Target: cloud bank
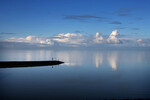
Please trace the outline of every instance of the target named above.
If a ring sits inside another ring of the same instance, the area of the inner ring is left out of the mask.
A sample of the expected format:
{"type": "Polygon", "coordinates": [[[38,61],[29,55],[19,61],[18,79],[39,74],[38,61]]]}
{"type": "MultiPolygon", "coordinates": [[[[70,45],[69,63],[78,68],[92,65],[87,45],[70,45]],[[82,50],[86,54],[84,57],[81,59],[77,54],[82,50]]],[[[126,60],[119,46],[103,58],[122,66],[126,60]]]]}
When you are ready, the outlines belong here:
{"type": "MultiPolygon", "coordinates": [[[[138,46],[143,47],[150,47],[150,39],[137,39],[131,38],[119,37],[120,35],[117,30],[113,30],[108,37],[102,35],[102,33],[98,32],[95,35],[91,36],[84,36],[83,34],[79,33],[62,33],[54,36],[50,38],[33,36],[30,35],[26,37],[13,37],[6,39],[1,42],[5,43],[3,42],[16,43],[21,43],[23,46],[23,44],[36,45],[38,47],[96,47],[111,46],[115,46],[136,47],[138,46]]],[[[3,46],[5,46],[4,44],[3,46]]],[[[8,47],[7,45],[6,47],[8,47]]]]}
{"type": "Polygon", "coordinates": [[[12,37],[8,39],[4,40],[10,42],[20,42],[25,43],[38,44],[46,44],[53,45],[53,42],[50,40],[52,39],[40,38],[36,36],[32,36],[30,35],[24,38],[22,37],[12,37]]]}

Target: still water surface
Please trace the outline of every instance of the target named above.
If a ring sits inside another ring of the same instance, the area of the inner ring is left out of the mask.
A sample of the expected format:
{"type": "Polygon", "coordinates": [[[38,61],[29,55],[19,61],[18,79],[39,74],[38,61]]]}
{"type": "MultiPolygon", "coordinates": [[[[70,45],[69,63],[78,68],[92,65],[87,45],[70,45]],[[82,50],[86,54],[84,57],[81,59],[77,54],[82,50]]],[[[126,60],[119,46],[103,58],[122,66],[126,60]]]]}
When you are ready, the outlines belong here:
{"type": "Polygon", "coordinates": [[[113,50],[95,50],[1,50],[0,57],[0,61],[12,61],[16,60],[20,61],[24,60],[28,61],[45,60],[50,60],[52,57],[60,60],[65,62],[64,64],[55,66],[27,67],[29,68],[0,68],[0,96],[2,100],[9,99],[21,100],[24,99],[43,99],[41,100],[48,99],[76,99],[74,100],[81,99],[111,99],[116,98],[114,99],[131,98],[150,98],[150,50],[146,49],[118,50],[119,49],[113,50]]]}

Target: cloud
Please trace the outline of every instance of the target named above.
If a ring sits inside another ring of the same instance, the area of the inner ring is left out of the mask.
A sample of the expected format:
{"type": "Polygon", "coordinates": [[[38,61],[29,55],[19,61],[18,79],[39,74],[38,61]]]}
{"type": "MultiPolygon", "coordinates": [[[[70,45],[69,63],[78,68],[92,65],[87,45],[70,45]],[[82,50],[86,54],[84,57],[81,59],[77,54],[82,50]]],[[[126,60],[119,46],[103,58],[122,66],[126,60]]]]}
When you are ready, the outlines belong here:
{"type": "Polygon", "coordinates": [[[113,21],[113,22],[108,23],[110,24],[123,24],[121,22],[117,21],[113,21]]]}
{"type": "Polygon", "coordinates": [[[140,30],[140,28],[132,28],[132,30],[140,30]]]}
{"type": "Polygon", "coordinates": [[[131,33],[136,35],[140,33],[131,33]]]}
{"type": "Polygon", "coordinates": [[[82,45],[86,45],[87,42],[85,42],[85,37],[83,37],[83,35],[79,33],[65,33],[67,34],[62,33],[60,34],[59,34],[50,38],[41,38],[36,36],[32,36],[30,35],[24,38],[25,37],[13,37],[3,40],[6,42],[18,42],[23,43],[34,44],[42,46],[55,46],[53,45],[58,46],[62,46],[69,47],[67,46],[73,47],[77,47],[82,45]]]}
{"type": "Polygon", "coordinates": [[[120,39],[117,38],[117,37],[119,34],[117,30],[116,30],[112,31],[112,32],[109,36],[108,38],[105,38],[102,36],[101,35],[99,32],[97,32],[94,40],[93,39],[94,43],[99,43],[103,44],[101,43],[110,44],[120,44],[121,43],[120,39]]]}
{"type": "Polygon", "coordinates": [[[0,35],[15,35],[17,33],[11,33],[1,32],[0,35]]]}
{"type": "MultiPolygon", "coordinates": [[[[0,41],[0,47],[1,49],[6,48],[11,48],[15,49],[13,48],[18,49],[18,48],[21,49],[32,49],[44,47],[44,45],[37,44],[33,44],[24,42],[12,42],[4,41],[0,41]]],[[[46,45],[45,47],[47,47],[46,45]]]]}
{"type": "Polygon", "coordinates": [[[99,35],[102,33],[97,32],[94,40],[95,43],[104,43],[105,42],[103,37],[99,35]]]}
{"type": "Polygon", "coordinates": [[[127,13],[118,13],[118,16],[129,16],[129,14],[127,13]]]}
{"type": "Polygon", "coordinates": [[[141,17],[138,17],[135,19],[139,21],[142,20],[144,19],[141,17]]]}
{"type": "Polygon", "coordinates": [[[61,33],[63,34],[59,34],[55,36],[54,37],[52,40],[58,43],[62,43],[66,45],[66,46],[69,45],[76,46],[80,45],[84,45],[84,40],[86,39],[84,39],[82,34],[78,33],[66,33],[68,34],[61,33]]]}
{"type": "Polygon", "coordinates": [[[101,21],[105,19],[105,17],[96,16],[92,15],[63,15],[64,19],[69,20],[75,20],[83,22],[88,22],[90,20],[100,20],[101,21]]]}
{"type": "Polygon", "coordinates": [[[149,48],[150,44],[150,39],[138,39],[137,42],[140,46],[147,47],[148,46],[149,48]]]}
{"type": "Polygon", "coordinates": [[[76,30],[72,33],[82,33],[84,31],[76,30]]]}
{"type": "Polygon", "coordinates": [[[119,35],[119,34],[117,30],[116,30],[112,31],[112,32],[107,40],[107,43],[113,43],[118,44],[122,42],[116,37],[119,35]]]}
{"type": "Polygon", "coordinates": [[[122,17],[129,16],[129,14],[130,16],[129,11],[118,11],[117,15],[122,17]]]}
{"type": "Polygon", "coordinates": [[[3,40],[9,42],[19,42],[22,43],[20,42],[24,43],[35,44],[46,44],[53,45],[54,44],[51,39],[39,38],[39,37],[28,35],[30,36],[24,37],[26,38],[20,37],[12,37],[8,39],[3,40]]]}
{"type": "Polygon", "coordinates": [[[121,29],[125,29],[127,27],[115,27],[113,28],[117,30],[121,29]]]}
{"type": "Polygon", "coordinates": [[[132,8],[120,8],[117,13],[117,15],[122,17],[129,16],[131,11],[134,9],[132,8]]]}
{"type": "MultiPolygon", "coordinates": [[[[131,37],[129,37],[125,35],[119,35],[118,31],[117,30],[113,30],[111,34],[108,36],[102,35],[102,33],[98,32],[94,35],[96,36],[84,36],[83,34],[79,33],[62,33],[49,38],[33,36],[30,35],[26,37],[13,37],[3,40],[1,40],[3,43],[4,44],[6,43],[3,42],[7,42],[6,44],[8,44],[9,43],[11,44],[22,45],[26,47],[28,46],[31,47],[31,45],[35,45],[33,47],[65,47],[63,48],[68,47],[101,47],[118,46],[131,47],[135,47],[139,46],[144,47],[150,47],[150,39],[138,39],[131,37]]],[[[9,46],[6,45],[6,46],[7,47],[9,46]]],[[[13,45],[14,47],[16,46],[14,45],[13,45]]],[[[4,47],[5,47],[4,45],[3,46],[4,47]]]]}
{"type": "Polygon", "coordinates": [[[55,37],[65,38],[76,37],[82,37],[82,34],[70,33],[66,33],[68,34],[61,33],[63,34],[59,34],[56,36],[55,37]]]}

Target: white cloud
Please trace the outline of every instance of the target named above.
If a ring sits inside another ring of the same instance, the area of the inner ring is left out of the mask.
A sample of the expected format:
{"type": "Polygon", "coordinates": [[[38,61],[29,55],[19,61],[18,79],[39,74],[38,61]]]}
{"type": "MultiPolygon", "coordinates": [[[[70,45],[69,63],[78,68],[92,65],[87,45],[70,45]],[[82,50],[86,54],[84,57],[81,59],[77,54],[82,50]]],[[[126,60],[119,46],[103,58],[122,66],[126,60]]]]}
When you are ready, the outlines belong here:
{"type": "Polygon", "coordinates": [[[73,47],[82,47],[80,46],[87,47],[96,47],[119,46],[126,46],[124,47],[130,46],[128,47],[135,46],[150,46],[150,39],[138,39],[126,37],[117,37],[119,34],[117,30],[114,30],[108,37],[104,36],[104,38],[101,33],[97,32],[95,36],[85,36],[79,33],[62,33],[52,37],[53,38],[46,38],[34,36],[30,35],[26,37],[13,37],[3,40],[6,42],[13,42],[26,43],[34,45],[34,44],[40,47],[50,46],[73,47]]]}
{"type": "Polygon", "coordinates": [[[28,35],[30,36],[24,37],[26,38],[20,37],[13,37],[5,40],[5,41],[10,42],[21,42],[33,44],[46,44],[53,45],[54,44],[51,39],[39,38],[39,37],[28,35]]]}
{"type": "Polygon", "coordinates": [[[112,32],[107,40],[108,43],[112,43],[117,44],[121,43],[120,40],[115,36],[119,35],[118,31],[116,30],[112,31],[112,32]]]}
{"type": "Polygon", "coordinates": [[[61,33],[63,34],[59,34],[57,35],[52,38],[40,38],[36,36],[32,36],[30,35],[24,38],[22,37],[12,37],[8,39],[7,39],[3,41],[12,42],[18,42],[27,43],[34,44],[38,45],[37,44],[41,47],[45,46],[46,45],[55,45],[55,43],[59,44],[59,46],[68,46],[75,47],[83,45],[85,45],[85,41],[84,41],[85,39],[82,34],[70,33],[66,33],[68,34],[61,33]]]}
{"type": "Polygon", "coordinates": [[[60,33],[62,34],[59,34],[56,36],[55,37],[63,38],[61,37],[65,38],[76,37],[82,37],[82,34],[70,33],[66,33],[68,34],[60,33]]]}
{"type": "Polygon", "coordinates": [[[137,42],[140,46],[148,47],[147,46],[149,47],[150,45],[150,39],[138,39],[137,42]]]}
{"type": "Polygon", "coordinates": [[[85,40],[82,34],[70,33],[66,33],[68,34],[61,33],[63,34],[59,34],[52,39],[52,40],[56,42],[61,43],[72,45],[77,45],[75,46],[79,45],[83,45],[84,44],[84,40],[85,40]]]}
{"type": "Polygon", "coordinates": [[[101,34],[98,32],[97,31],[94,41],[96,43],[104,43],[104,39],[101,35],[100,37],[101,34]]]}
{"type": "Polygon", "coordinates": [[[93,39],[94,43],[99,43],[103,44],[101,43],[110,44],[118,44],[122,42],[119,40],[120,39],[116,37],[119,35],[119,34],[117,30],[116,30],[112,31],[112,32],[109,36],[108,38],[104,39],[102,35],[101,37],[101,34],[98,32],[97,31],[94,41],[93,39]]]}

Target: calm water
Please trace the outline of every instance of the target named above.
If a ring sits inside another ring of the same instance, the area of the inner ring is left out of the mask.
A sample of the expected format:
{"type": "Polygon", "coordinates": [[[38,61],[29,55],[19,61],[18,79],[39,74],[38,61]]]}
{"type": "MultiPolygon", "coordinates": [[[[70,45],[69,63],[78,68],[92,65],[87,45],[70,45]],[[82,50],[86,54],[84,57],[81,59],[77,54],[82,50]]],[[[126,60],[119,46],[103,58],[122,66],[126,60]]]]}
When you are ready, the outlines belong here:
{"type": "Polygon", "coordinates": [[[53,57],[65,62],[64,64],[56,66],[28,67],[30,68],[0,68],[0,96],[2,100],[9,99],[13,100],[32,99],[30,100],[37,99],[76,99],[74,100],[81,99],[111,99],[116,98],[114,99],[129,98],[150,98],[150,50],[146,49],[124,50],[95,50],[0,50],[0,61],[11,60],[24,60],[28,61],[33,60],[48,60],[53,57]]]}

